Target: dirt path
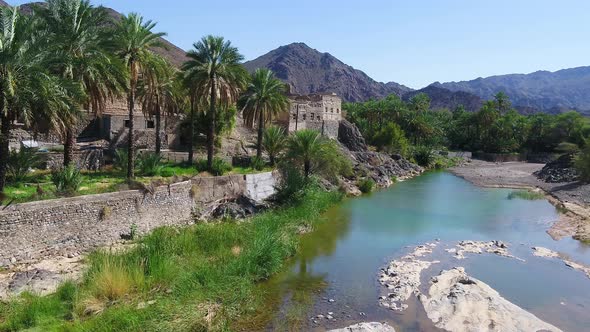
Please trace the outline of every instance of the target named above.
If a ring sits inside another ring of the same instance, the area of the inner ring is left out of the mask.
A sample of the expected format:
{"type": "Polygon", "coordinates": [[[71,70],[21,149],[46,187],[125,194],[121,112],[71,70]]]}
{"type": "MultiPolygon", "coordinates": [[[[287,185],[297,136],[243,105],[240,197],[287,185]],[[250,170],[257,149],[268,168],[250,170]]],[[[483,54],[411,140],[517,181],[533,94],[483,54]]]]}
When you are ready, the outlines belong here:
{"type": "Polygon", "coordinates": [[[518,162],[496,163],[473,160],[465,165],[449,169],[452,173],[478,186],[491,187],[524,188],[538,188],[546,192],[550,201],[555,205],[567,211],[552,227],[548,232],[553,238],[557,239],[567,236],[572,236],[580,241],[590,242],[590,184],[570,183],[546,183],[536,178],[533,173],[541,169],[545,164],[522,163],[518,162]]]}

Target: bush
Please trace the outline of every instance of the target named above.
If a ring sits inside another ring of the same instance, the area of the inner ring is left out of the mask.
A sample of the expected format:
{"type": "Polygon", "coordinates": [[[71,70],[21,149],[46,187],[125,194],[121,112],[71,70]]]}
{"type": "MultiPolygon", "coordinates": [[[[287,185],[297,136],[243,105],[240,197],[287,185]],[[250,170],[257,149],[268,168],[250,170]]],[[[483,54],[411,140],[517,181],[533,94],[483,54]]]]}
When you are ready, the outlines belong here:
{"type": "Polygon", "coordinates": [[[160,176],[168,178],[168,177],[172,177],[176,174],[175,173],[172,169],[166,168],[165,168],[160,171],[160,176]]]}
{"type": "Polygon", "coordinates": [[[359,181],[358,186],[362,193],[370,193],[373,191],[375,184],[375,183],[372,179],[368,178],[359,181]]]}
{"type": "Polygon", "coordinates": [[[254,157],[251,160],[251,161],[250,165],[252,169],[259,171],[263,170],[266,164],[264,160],[262,158],[254,157]]]}
{"type": "Polygon", "coordinates": [[[139,169],[141,174],[145,176],[155,176],[159,175],[163,168],[162,162],[162,158],[159,154],[153,153],[146,153],[141,153],[138,159],[138,163],[139,169]]]}
{"type": "Polygon", "coordinates": [[[281,172],[281,180],[278,186],[276,188],[275,186],[276,192],[273,199],[280,203],[295,203],[300,201],[304,195],[309,181],[302,173],[302,172],[292,165],[287,163],[282,163],[279,168],[281,172]]]}
{"type": "Polygon", "coordinates": [[[514,199],[537,200],[545,199],[545,195],[541,192],[529,190],[520,190],[516,191],[513,191],[509,194],[507,198],[511,200],[514,199]]]}
{"type": "Polygon", "coordinates": [[[429,167],[433,164],[435,157],[433,151],[430,147],[424,146],[417,146],[419,147],[415,147],[413,154],[415,160],[417,164],[423,167],[429,167]]]}
{"type": "Polygon", "coordinates": [[[127,173],[128,163],[128,150],[126,149],[116,149],[114,157],[113,164],[115,168],[120,170],[124,173],[127,173]]]}
{"type": "Polygon", "coordinates": [[[227,163],[223,159],[215,157],[213,160],[211,170],[207,166],[207,160],[203,159],[196,162],[196,167],[199,172],[203,172],[207,171],[211,173],[212,175],[216,176],[220,176],[232,170],[231,164],[227,163]]]}
{"type": "Polygon", "coordinates": [[[384,151],[391,154],[399,154],[405,157],[408,155],[409,147],[409,143],[406,137],[404,132],[398,124],[392,122],[389,123],[383,128],[377,132],[373,138],[373,142],[380,151],[384,151]]]}
{"type": "Polygon", "coordinates": [[[567,142],[563,142],[559,144],[558,145],[555,149],[558,153],[567,154],[571,154],[579,152],[580,150],[579,146],[576,144],[567,142]]]}
{"type": "Polygon", "coordinates": [[[585,149],[576,157],[575,162],[575,167],[580,176],[581,181],[590,182],[590,145],[587,145],[585,149]]]}
{"type": "Polygon", "coordinates": [[[9,155],[7,167],[7,174],[11,181],[20,182],[24,180],[29,173],[30,169],[35,168],[39,166],[41,162],[39,155],[37,153],[36,149],[23,147],[17,152],[12,150],[9,155]]]}
{"type": "Polygon", "coordinates": [[[58,193],[68,194],[72,194],[76,192],[79,188],[82,182],[82,176],[79,170],[75,166],[70,165],[70,166],[57,170],[53,171],[51,177],[52,182],[56,187],[58,193]]]}

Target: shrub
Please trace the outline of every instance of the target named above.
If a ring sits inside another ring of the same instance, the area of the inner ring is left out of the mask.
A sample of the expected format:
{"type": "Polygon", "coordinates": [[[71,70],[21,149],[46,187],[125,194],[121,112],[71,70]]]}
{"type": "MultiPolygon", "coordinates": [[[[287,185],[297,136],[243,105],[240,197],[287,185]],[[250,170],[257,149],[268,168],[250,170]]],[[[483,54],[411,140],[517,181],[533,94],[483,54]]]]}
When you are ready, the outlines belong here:
{"type": "Polygon", "coordinates": [[[76,192],[79,188],[82,182],[82,176],[80,172],[77,168],[72,165],[58,170],[55,170],[52,172],[51,179],[53,183],[56,187],[57,193],[68,194],[72,194],[76,192]]]}
{"type": "Polygon", "coordinates": [[[296,167],[288,163],[282,163],[279,168],[281,172],[281,180],[278,186],[275,187],[276,191],[273,199],[280,203],[295,203],[301,200],[304,195],[306,189],[309,181],[296,167]]]}
{"type": "Polygon", "coordinates": [[[127,173],[128,163],[128,150],[126,149],[116,149],[114,157],[113,164],[115,168],[120,170],[125,173],[127,173]]]}
{"type": "Polygon", "coordinates": [[[39,166],[41,162],[39,155],[37,153],[36,149],[23,147],[18,151],[11,151],[9,155],[7,167],[7,174],[11,181],[20,182],[24,180],[29,173],[30,169],[35,168],[39,166]]]}
{"type": "Polygon", "coordinates": [[[561,142],[563,143],[559,143],[555,150],[556,151],[563,154],[571,154],[579,152],[579,147],[577,144],[566,142],[561,142]]]}
{"type": "Polygon", "coordinates": [[[269,156],[271,165],[274,166],[276,157],[284,150],[287,140],[284,130],[280,127],[272,126],[265,130],[262,143],[262,146],[269,156]]]}
{"type": "Polygon", "coordinates": [[[205,159],[200,159],[199,161],[198,159],[195,166],[196,168],[199,172],[204,172],[208,171],[207,160],[205,159]]]}
{"type": "Polygon", "coordinates": [[[409,147],[410,146],[404,132],[398,124],[392,122],[387,124],[387,125],[376,133],[373,139],[373,142],[380,151],[384,151],[390,153],[394,153],[399,154],[405,157],[408,155],[409,147]]]}
{"type": "Polygon", "coordinates": [[[261,158],[255,157],[251,159],[251,161],[250,165],[252,169],[259,171],[263,170],[266,164],[264,160],[261,158]]]}
{"type": "Polygon", "coordinates": [[[149,152],[151,153],[141,153],[138,159],[138,163],[139,169],[141,174],[145,176],[155,176],[159,175],[163,168],[162,162],[162,157],[158,154],[149,152]]]}
{"type": "Polygon", "coordinates": [[[220,176],[232,170],[232,166],[231,165],[220,158],[214,158],[210,172],[214,175],[216,176],[220,176]]]}
{"type": "Polygon", "coordinates": [[[580,176],[581,181],[590,182],[590,145],[587,145],[585,149],[576,157],[575,162],[575,167],[580,176]]]}
{"type": "Polygon", "coordinates": [[[435,157],[433,151],[430,147],[424,146],[419,146],[415,148],[413,153],[414,159],[418,165],[425,167],[429,167],[433,164],[435,157]]]}
{"type": "Polygon", "coordinates": [[[540,200],[545,198],[545,195],[541,192],[529,190],[520,190],[516,191],[513,191],[509,194],[507,198],[511,200],[515,199],[536,200],[540,200]]]}
{"type": "Polygon", "coordinates": [[[372,179],[368,178],[367,178],[359,181],[358,186],[362,193],[369,193],[373,191],[375,184],[375,183],[372,179]]]}
{"type": "Polygon", "coordinates": [[[165,177],[172,177],[176,174],[175,173],[172,169],[168,168],[163,168],[160,172],[160,176],[165,177]]]}

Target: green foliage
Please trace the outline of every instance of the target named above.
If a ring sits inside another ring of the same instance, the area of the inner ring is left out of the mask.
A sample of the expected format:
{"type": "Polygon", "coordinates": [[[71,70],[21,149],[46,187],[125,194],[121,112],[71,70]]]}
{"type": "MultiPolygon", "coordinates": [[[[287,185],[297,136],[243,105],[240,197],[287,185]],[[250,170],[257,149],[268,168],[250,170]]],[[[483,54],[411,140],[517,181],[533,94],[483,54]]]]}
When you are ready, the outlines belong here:
{"type": "Polygon", "coordinates": [[[352,173],[352,166],[350,160],[343,155],[336,142],[322,136],[319,132],[312,130],[302,130],[296,132],[290,136],[287,143],[286,160],[290,162],[307,177],[313,174],[321,175],[334,183],[338,176],[350,176],[352,173]]]}
{"type": "Polygon", "coordinates": [[[567,142],[561,142],[563,143],[559,143],[555,149],[556,152],[564,154],[572,154],[577,153],[580,151],[580,147],[576,144],[567,142]]]}
{"type": "Polygon", "coordinates": [[[262,146],[270,158],[271,166],[274,166],[276,159],[285,148],[287,142],[287,138],[283,129],[279,127],[275,126],[271,126],[265,130],[263,137],[262,146]]]}
{"type": "Polygon", "coordinates": [[[113,160],[113,164],[115,168],[120,170],[124,173],[126,174],[127,173],[128,163],[128,150],[126,149],[117,149],[115,152],[114,158],[113,160]]]}
{"type": "Polygon", "coordinates": [[[251,160],[250,165],[252,169],[259,171],[263,170],[265,168],[266,164],[263,158],[253,157],[251,160]]]}
{"type": "Polygon", "coordinates": [[[149,152],[145,152],[140,154],[138,160],[138,166],[140,173],[144,176],[155,176],[160,175],[161,171],[163,170],[162,159],[161,155],[154,153],[149,152]]]}
{"type": "Polygon", "coordinates": [[[545,195],[542,192],[529,190],[520,190],[516,191],[513,191],[509,194],[507,198],[511,200],[514,199],[537,200],[540,200],[545,199],[545,195]]]}
{"type": "Polygon", "coordinates": [[[23,147],[18,151],[11,151],[8,160],[7,169],[7,173],[10,180],[14,182],[20,182],[24,180],[29,173],[30,169],[38,167],[40,165],[41,161],[36,149],[23,147]]]}
{"type": "Polygon", "coordinates": [[[447,148],[457,150],[480,151],[494,153],[513,153],[525,151],[538,152],[554,152],[559,143],[566,142],[583,147],[590,134],[590,121],[578,113],[573,111],[557,115],[539,114],[524,116],[513,110],[509,98],[503,93],[498,93],[493,100],[486,102],[478,112],[468,113],[463,106],[451,112],[444,110],[429,110],[429,101],[426,95],[416,95],[407,103],[394,95],[378,101],[373,100],[362,103],[347,103],[343,106],[350,121],[357,125],[369,144],[374,145],[380,150],[388,152],[387,147],[392,146],[398,150],[405,150],[401,130],[408,142],[416,146],[429,146],[433,148],[447,148]],[[399,147],[389,142],[401,142],[399,147]]]}
{"type": "Polygon", "coordinates": [[[375,184],[374,180],[373,180],[369,178],[366,178],[359,181],[358,186],[362,193],[370,193],[373,191],[375,184]]]}
{"type": "Polygon", "coordinates": [[[298,229],[302,226],[312,226],[321,221],[320,214],[343,197],[339,194],[310,189],[304,193],[299,203],[255,216],[247,223],[226,222],[215,224],[199,224],[183,228],[163,227],[138,240],[138,245],[121,252],[98,251],[89,255],[86,261],[88,269],[79,284],[69,282],[61,286],[56,294],[43,297],[25,293],[0,305],[0,330],[75,331],[107,331],[146,330],[179,331],[194,330],[195,326],[202,327],[206,330],[234,330],[236,321],[254,316],[267,305],[267,293],[259,287],[258,282],[270,278],[285,267],[285,261],[296,253],[299,240],[298,229]],[[209,309],[215,310],[215,320],[205,321],[209,309]],[[144,303],[155,298],[155,303],[141,309],[138,304],[144,303]]]}
{"type": "Polygon", "coordinates": [[[587,145],[583,151],[576,157],[575,162],[575,166],[577,171],[580,175],[581,180],[586,182],[590,182],[590,145],[587,145]]]}
{"type": "Polygon", "coordinates": [[[390,122],[376,133],[372,140],[373,144],[380,150],[392,154],[399,154],[405,157],[409,156],[408,155],[410,146],[404,132],[399,125],[393,122],[390,122]]]}
{"type": "Polygon", "coordinates": [[[416,148],[415,146],[413,153],[413,157],[416,163],[421,166],[426,167],[431,167],[433,164],[435,160],[435,156],[433,151],[430,147],[424,146],[417,146],[416,148]]]}
{"type": "Polygon", "coordinates": [[[284,162],[280,164],[279,170],[281,171],[281,180],[278,186],[275,187],[276,192],[273,197],[274,200],[282,204],[287,204],[300,201],[304,195],[306,189],[310,183],[310,179],[306,178],[301,171],[288,162],[284,162]]]}
{"type": "Polygon", "coordinates": [[[213,160],[211,169],[208,168],[207,164],[207,160],[201,160],[197,161],[196,167],[199,172],[209,172],[215,176],[220,176],[232,170],[232,166],[221,158],[215,157],[213,160]]]}
{"type": "Polygon", "coordinates": [[[79,189],[83,179],[81,173],[75,166],[71,165],[70,166],[57,170],[53,171],[51,175],[51,179],[56,188],[57,192],[62,194],[66,194],[70,195],[75,193],[79,189]]]}

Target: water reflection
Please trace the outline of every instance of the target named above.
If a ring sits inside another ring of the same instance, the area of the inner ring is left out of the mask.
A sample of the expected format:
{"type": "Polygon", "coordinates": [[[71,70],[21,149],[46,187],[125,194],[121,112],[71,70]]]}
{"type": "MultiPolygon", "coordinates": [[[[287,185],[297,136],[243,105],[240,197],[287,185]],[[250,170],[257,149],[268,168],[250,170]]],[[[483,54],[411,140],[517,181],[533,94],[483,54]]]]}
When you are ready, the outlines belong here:
{"type": "MultiPolygon", "coordinates": [[[[589,323],[589,318],[575,314],[582,311],[572,309],[590,306],[590,283],[585,276],[573,273],[561,263],[533,257],[530,252],[531,245],[544,246],[570,255],[576,260],[587,261],[587,249],[574,240],[553,241],[545,232],[558,215],[556,209],[546,201],[507,200],[510,190],[478,188],[461,179],[446,173],[432,173],[407,182],[399,183],[390,189],[357,199],[351,199],[326,213],[327,222],[320,224],[314,232],[303,236],[299,253],[290,263],[290,268],[261,286],[270,294],[265,311],[260,314],[259,326],[265,326],[267,330],[292,331],[308,330],[317,326],[310,322],[310,317],[329,311],[338,311],[345,308],[352,314],[350,318],[341,317],[339,321],[369,320],[390,321],[402,330],[430,330],[431,323],[425,319],[419,307],[403,315],[396,315],[377,306],[377,300],[380,290],[376,280],[377,271],[390,259],[408,251],[406,247],[438,239],[449,246],[460,240],[500,240],[511,243],[511,249],[515,255],[526,259],[525,263],[498,257],[479,257],[459,263],[470,273],[489,284],[516,304],[567,330],[578,330],[582,323],[589,323]],[[326,298],[335,298],[335,304],[326,304],[326,298]],[[568,285],[556,284],[555,280],[566,280],[568,285]],[[358,312],[366,312],[368,316],[358,317],[358,312]],[[571,308],[560,303],[571,303],[571,308]],[[535,274],[531,283],[531,273],[535,274]]],[[[334,323],[324,323],[326,327],[334,327],[334,323]]],[[[451,260],[447,265],[460,264],[451,260]]]]}

